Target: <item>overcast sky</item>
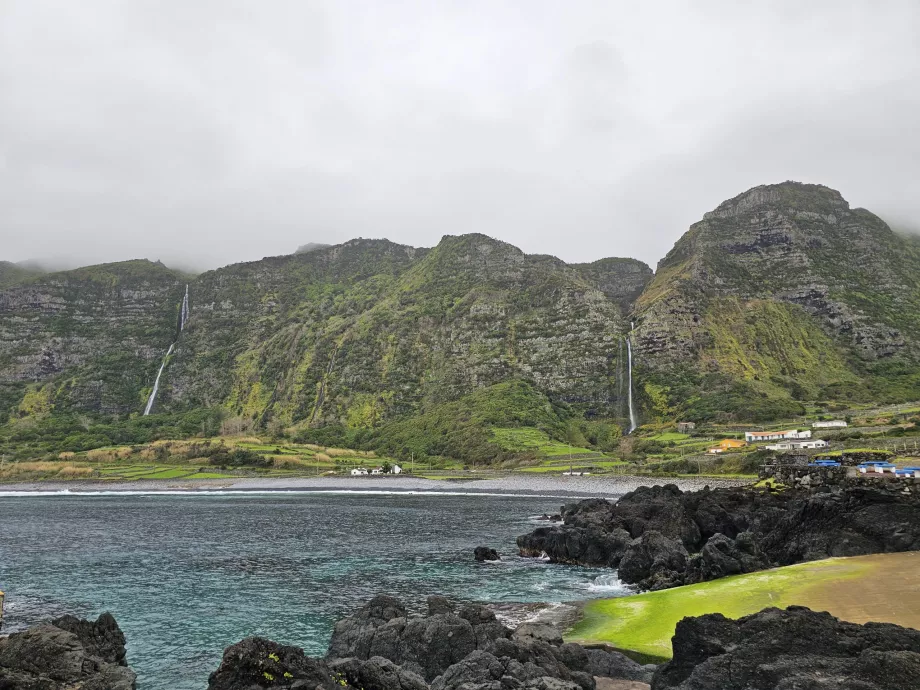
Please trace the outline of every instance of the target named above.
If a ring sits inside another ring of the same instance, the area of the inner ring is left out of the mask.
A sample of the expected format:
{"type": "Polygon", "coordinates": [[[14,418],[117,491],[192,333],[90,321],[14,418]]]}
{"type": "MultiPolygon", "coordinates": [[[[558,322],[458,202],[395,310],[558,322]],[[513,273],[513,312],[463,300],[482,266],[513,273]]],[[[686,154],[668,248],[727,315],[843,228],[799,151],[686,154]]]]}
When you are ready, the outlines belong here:
{"type": "Polygon", "coordinates": [[[300,244],[376,236],[418,246],[432,246],[445,234],[484,232],[535,253],[550,253],[570,262],[629,255],[654,264],[701,214],[751,186],[790,179],[827,184],[895,225],[920,227],[920,8],[918,0],[604,1],[294,0],[0,0],[0,259],[15,261],[40,257],[80,264],[144,257],[186,267],[207,267],[291,252],[300,244]]]}

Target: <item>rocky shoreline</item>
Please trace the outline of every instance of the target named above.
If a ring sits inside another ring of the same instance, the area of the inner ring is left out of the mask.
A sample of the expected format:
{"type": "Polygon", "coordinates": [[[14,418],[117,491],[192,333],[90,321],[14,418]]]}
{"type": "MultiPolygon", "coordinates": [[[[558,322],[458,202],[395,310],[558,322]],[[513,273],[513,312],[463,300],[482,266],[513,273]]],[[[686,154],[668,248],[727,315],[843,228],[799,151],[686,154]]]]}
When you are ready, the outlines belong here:
{"type": "MultiPolygon", "coordinates": [[[[734,621],[715,613],[680,621],[673,639],[674,659],[659,666],[639,664],[619,652],[564,642],[554,626],[527,622],[512,630],[501,623],[490,609],[476,605],[458,606],[440,596],[430,597],[426,614],[412,617],[399,599],[379,594],[353,615],[336,623],[326,657],[308,658],[300,648],[253,636],[228,647],[218,668],[209,677],[208,690],[642,690],[700,690],[710,688],[729,690],[768,690],[776,688],[835,688],[839,690],[899,690],[920,687],[920,631],[889,624],[852,624],[805,608],[769,609],[734,621]]],[[[127,666],[124,636],[112,616],[104,613],[95,623],[67,616],[0,640],[0,690],[136,690],[136,674],[127,666]]]]}
{"type": "Polygon", "coordinates": [[[616,568],[621,581],[650,591],[829,557],[920,550],[920,496],[909,491],[857,486],[818,491],[787,490],[779,491],[741,487],[685,492],[675,485],[638,488],[613,503],[603,499],[590,499],[561,507],[562,524],[540,527],[516,540],[522,556],[548,556],[552,562],[616,568]]]}
{"type": "Polygon", "coordinates": [[[744,480],[706,477],[677,479],[613,475],[574,477],[514,474],[510,475],[436,480],[407,476],[357,477],[338,477],[248,478],[216,480],[141,480],[129,482],[83,481],[78,480],[37,482],[7,483],[0,484],[0,492],[37,493],[149,492],[170,491],[391,491],[549,495],[563,497],[618,497],[642,486],[673,484],[685,490],[740,486],[751,482],[744,480]]]}

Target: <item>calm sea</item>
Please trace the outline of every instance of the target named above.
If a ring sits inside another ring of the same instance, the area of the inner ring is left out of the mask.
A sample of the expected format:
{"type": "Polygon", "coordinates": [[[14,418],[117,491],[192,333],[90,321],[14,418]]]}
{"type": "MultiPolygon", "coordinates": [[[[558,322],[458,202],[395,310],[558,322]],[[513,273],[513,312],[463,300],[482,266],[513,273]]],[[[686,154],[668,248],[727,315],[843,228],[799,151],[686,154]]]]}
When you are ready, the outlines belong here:
{"type": "Polygon", "coordinates": [[[0,589],[7,593],[4,633],[65,613],[93,618],[103,611],[112,611],[128,638],[128,661],[138,674],[140,690],[188,690],[206,688],[208,674],[218,666],[223,648],[247,636],[259,635],[303,647],[309,654],[324,655],[333,624],[381,591],[399,596],[412,606],[422,606],[426,596],[436,592],[461,600],[489,602],[557,602],[626,593],[610,572],[554,565],[515,557],[514,537],[535,527],[534,516],[559,510],[560,498],[465,495],[433,495],[301,492],[292,493],[0,496],[0,589]],[[474,546],[491,545],[507,556],[501,564],[476,564],[471,556],[474,546]]]}

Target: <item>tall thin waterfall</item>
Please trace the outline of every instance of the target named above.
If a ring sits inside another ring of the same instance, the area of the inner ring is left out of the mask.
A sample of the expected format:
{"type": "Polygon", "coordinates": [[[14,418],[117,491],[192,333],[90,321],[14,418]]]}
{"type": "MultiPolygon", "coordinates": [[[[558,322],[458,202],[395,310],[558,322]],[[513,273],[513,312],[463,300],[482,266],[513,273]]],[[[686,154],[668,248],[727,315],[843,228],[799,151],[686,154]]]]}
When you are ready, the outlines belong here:
{"type": "Polygon", "coordinates": [[[626,340],[628,360],[628,404],[630,423],[630,427],[628,433],[632,433],[637,427],[637,420],[634,408],[633,397],[632,366],[631,339],[635,324],[631,321],[631,330],[629,335],[626,340]]]}
{"type": "Polygon", "coordinates": [[[170,346],[162,362],[155,380],[153,388],[149,397],[143,414],[146,416],[150,414],[158,391],[160,379],[166,365],[168,358],[171,354],[175,346],[175,342],[170,346]]]}
{"type": "Polygon", "coordinates": [[[189,287],[187,283],[180,311],[180,323],[179,332],[183,331],[189,316],[189,287]]]}
{"type": "MultiPolygon", "coordinates": [[[[146,416],[151,413],[159,387],[160,380],[168,360],[178,342],[178,333],[175,340],[169,347],[159,369],[151,392],[142,415],[146,416]]],[[[179,322],[179,335],[184,329],[190,314],[189,301],[189,287],[187,283],[180,309],[179,322]]]]}

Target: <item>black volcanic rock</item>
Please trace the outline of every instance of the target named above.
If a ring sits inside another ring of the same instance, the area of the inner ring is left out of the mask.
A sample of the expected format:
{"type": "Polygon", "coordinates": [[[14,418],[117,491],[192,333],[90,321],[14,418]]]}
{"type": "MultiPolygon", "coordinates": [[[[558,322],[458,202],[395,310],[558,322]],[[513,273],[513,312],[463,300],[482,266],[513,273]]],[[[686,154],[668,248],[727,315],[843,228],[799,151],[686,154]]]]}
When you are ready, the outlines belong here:
{"type": "Polygon", "coordinates": [[[282,645],[263,638],[250,637],[225,649],[220,666],[209,677],[208,690],[258,690],[264,688],[309,688],[313,690],[340,690],[348,684],[323,661],[307,657],[301,648],[282,645]]]}
{"type": "Polygon", "coordinates": [[[813,690],[822,689],[849,690],[903,690],[920,687],[920,631],[889,624],[869,623],[864,625],[842,622],[827,613],[818,613],[802,607],[791,607],[785,611],[773,608],[736,620],[730,620],[718,613],[684,619],[678,623],[673,640],[673,659],[658,669],[652,683],[653,690],[700,690],[710,688],[724,690],[813,690]]]}
{"type": "Polygon", "coordinates": [[[447,602],[440,597],[429,601],[429,611],[438,612],[424,617],[408,617],[402,603],[391,597],[379,595],[352,616],[336,623],[326,658],[332,659],[353,657],[364,661],[376,656],[385,658],[430,681],[474,651],[490,646],[495,640],[509,637],[511,632],[496,620],[494,613],[482,606],[469,605],[462,608],[458,614],[453,613],[447,602]]]}
{"type": "Polygon", "coordinates": [[[920,497],[914,493],[856,486],[815,493],[793,489],[778,493],[748,487],[682,492],[674,486],[639,488],[614,503],[593,499],[563,507],[563,525],[538,528],[516,540],[522,556],[547,555],[552,562],[618,568],[621,581],[650,589],[657,589],[829,557],[920,550],[920,497]]]}
{"type": "Polygon", "coordinates": [[[477,546],[474,551],[474,557],[477,562],[492,561],[500,560],[500,556],[496,550],[492,548],[484,546],[477,546]]]}
{"type": "Polygon", "coordinates": [[[135,690],[136,675],[126,664],[125,638],[113,617],[106,613],[93,622],[82,620],[67,616],[0,639],[0,690],[135,690]]]}

